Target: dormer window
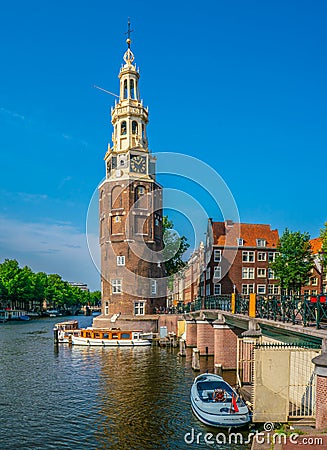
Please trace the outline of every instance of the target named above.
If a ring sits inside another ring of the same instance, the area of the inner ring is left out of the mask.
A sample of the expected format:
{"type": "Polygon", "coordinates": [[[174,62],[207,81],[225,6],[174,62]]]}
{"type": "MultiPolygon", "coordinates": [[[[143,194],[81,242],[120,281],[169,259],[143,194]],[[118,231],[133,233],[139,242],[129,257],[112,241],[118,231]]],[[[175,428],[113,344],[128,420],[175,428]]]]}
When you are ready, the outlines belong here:
{"type": "Polygon", "coordinates": [[[121,124],[121,135],[126,135],[127,133],[127,126],[126,121],[123,121],[121,124]]]}
{"type": "Polygon", "coordinates": [[[237,238],[237,245],[239,246],[243,246],[244,244],[244,240],[241,238],[237,238]]]}
{"type": "Polygon", "coordinates": [[[257,239],[256,242],[257,242],[257,246],[260,247],[266,247],[266,240],[264,239],[257,239]]]}
{"type": "Polygon", "coordinates": [[[132,133],[133,135],[137,135],[138,131],[138,123],[136,121],[132,121],[132,133]]]}

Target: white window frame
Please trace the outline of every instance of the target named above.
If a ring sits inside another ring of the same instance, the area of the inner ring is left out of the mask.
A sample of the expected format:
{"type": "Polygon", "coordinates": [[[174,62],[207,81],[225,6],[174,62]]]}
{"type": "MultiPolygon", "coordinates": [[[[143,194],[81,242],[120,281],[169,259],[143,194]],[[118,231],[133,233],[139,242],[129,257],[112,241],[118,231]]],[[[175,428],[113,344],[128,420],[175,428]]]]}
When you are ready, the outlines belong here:
{"type": "Polygon", "coordinates": [[[257,259],[258,263],[259,261],[261,262],[266,261],[266,252],[258,252],[257,255],[257,259]]]}
{"type": "Polygon", "coordinates": [[[268,254],[268,261],[270,262],[274,262],[276,257],[276,256],[280,253],[276,252],[269,251],[268,254]]]}
{"type": "Polygon", "coordinates": [[[221,295],[221,284],[219,283],[214,283],[214,295],[221,295]]]}
{"type": "Polygon", "coordinates": [[[316,277],[312,277],[311,280],[311,285],[314,286],[318,286],[318,278],[316,277]]]}
{"type": "Polygon", "coordinates": [[[242,251],[242,262],[254,263],[255,261],[255,252],[253,251],[242,251]]]}
{"type": "Polygon", "coordinates": [[[209,296],[210,294],[210,284],[206,284],[205,292],[206,294],[204,295],[209,296]]]}
{"type": "Polygon", "coordinates": [[[280,291],[279,286],[276,284],[268,284],[268,295],[279,295],[280,291]]]}
{"type": "Polygon", "coordinates": [[[150,282],[150,291],[151,295],[156,295],[157,293],[157,280],[153,279],[151,279],[150,282]]]}
{"type": "Polygon", "coordinates": [[[117,255],[116,258],[116,262],[117,266],[125,266],[125,256],[123,255],[117,255]]]}
{"type": "Polygon", "coordinates": [[[120,279],[112,279],[111,282],[112,294],[121,294],[122,292],[122,280],[120,279]]]}
{"type": "Polygon", "coordinates": [[[213,279],[221,279],[221,267],[219,266],[214,266],[214,272],[213,279]]]}
{"type": "Polygon", "coordinates": [[[257,277],[261,278],[265,278],[267,274],[266,269],[267,268],[263,268],[259,267],[257,269],[257,277]]]}
{"type": "Polygon", "coordinates": [[[268,268],[268,279],[275,279],[275,276],[274,271],[270,268],[268,268]]]}
{"type": "Polygon", "coordinates": [[[237,245],[239,246],[243,246],[244,244],[244,240],[241,238],[237,238],[237,245]]]}
{"type": "Polygon", "coordinates": [[[255,292],[255,284],[242,284],[242,294],[244,295],[248,295],[255,292]]]}
{"type": "Polygon", "coordinates": [[[242,267],[242,279],[254,279],[255,277],[254,267],[242,267]]]}
{"type": "Polygon", "coordinates": [[[214,262],[221,262],[221,255],[222,251],[219,249],[214,249],[214,262]]]}
{"type": "Polygon", "coordinates": [[[258,238],[260,239],[256,239],[257,247],[266,247],[266,240],[264,239],[258,238]]]}
{"type": "Polygon", "coordinates": [[[144,301],[140,301],[138,302],[134,302],[134,315],[136,316],[145,315],[145,303],[144,301]]]}
{"type": "Polygon", "coordinates": [[[257,294],[264,295],[266,294],[266,285],[260,284],[258,284],[257,287],[257,294]]]}
{"type": "Polygon", "coordinates": [[[211,273],[210,268],[209,266],[206,270],[206,280],[210,280],[210,271],[211,273]]]}

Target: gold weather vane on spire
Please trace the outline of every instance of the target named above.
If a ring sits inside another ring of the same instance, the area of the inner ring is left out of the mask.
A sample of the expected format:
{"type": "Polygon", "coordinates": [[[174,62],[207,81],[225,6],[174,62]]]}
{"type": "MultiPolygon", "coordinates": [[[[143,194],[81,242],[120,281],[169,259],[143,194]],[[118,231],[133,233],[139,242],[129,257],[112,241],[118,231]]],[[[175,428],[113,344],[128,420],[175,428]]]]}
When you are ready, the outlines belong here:
{"type": "Polygon", "coordinates": [[[127,65],[131,65],[131,64],[134,60],[134,56],[130,48],[131,42],[132,42],[130,37],[131,33],[135,30],[131,30],[130,25],[130,18],[128,18],[128,29],[126,33],[125,31],[125,35],[127,35],[126,44],[127,42],[128,47],[127,51],[125,53],[123,58],[127,65]]]}

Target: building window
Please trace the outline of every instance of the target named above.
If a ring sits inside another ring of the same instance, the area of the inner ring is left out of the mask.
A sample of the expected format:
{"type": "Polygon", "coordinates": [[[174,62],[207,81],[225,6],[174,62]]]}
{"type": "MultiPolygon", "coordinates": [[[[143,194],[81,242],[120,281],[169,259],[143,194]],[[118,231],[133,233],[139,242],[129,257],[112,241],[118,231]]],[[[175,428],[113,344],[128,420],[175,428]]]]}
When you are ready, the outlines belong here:
{"type": "Polygon", "coordinates": [[[254,268],[248,267],[243,267],[242,270],[242,279],[254,279],[254,268]]]}
{"type": "Polygon", "coordinates": [[[123,256],[119,255],[118,257],[117,255],[117,266],[125,266],[125,256],[123,256]]]}
{"type": "Polygon", "coordinates": [[[257,260],[260,261],[266,261],[266,252],[258,252],[257,255],[257,260]]]}
{"type": "Polygon", "coordinates": [[[209,296],[210,294],[210,284],[207,284],[206,287],[206,296],[209,296]]]}
{"type": "Polygon", "coordinates": [[[311,290],[311,295],[317,295],[318,294],[317,290],[311,290]]]}
{"type": "Polygon", "coordinates": [[[243,251],[242,254],[242,261],[245,262],[254,262],[255,260],[255,252],[253,251],[243,251]]]}
{"type": "Polygon", "coordinates": [[[145,302],[135,302],[134,305],[134,314],[137,315],[144,315],[145,313],[145,302]]]}
{"type": "Polygon", "coordinates": [[[221,260],[221,250],[219,250],[215,249],[214,252],[214,262],[220,262],[221,260]]]}
{"type": "Polygon", "coordinates": [[[257,276],[260,277],[266,277],[266,269],[264,268],[257,268],[257,276]]]}
{"type": "Polygon", "coordinates": [[[150,283],[151,295],[156,295],[157,293],[157,280],[150,280],[150,283]]]}
{"type": "Polygon", "coordinates": [[[279,254],[276,252],[268,252],[268,261],[270,262],[274,262],[276,257],[279,254]]]}
{"type": "Polygon", "coordinates": [[[241,238],[237,238],[237,245],[239,246],[243,246],[244,244],[244,240],[241,238]]]}
{"type": "Polygon", "coordinates": [[[214,295],[221,295],[221,284],[219,283],[215,283],[214,286],[214,295]]]}
{"type": "Polygon", "coordinates": [[[268,295],[279,295],[280,289],[279,291],[279,286],[275,284],[269,284],[268,287],[268,295]]]}
{"type": "Polygon", "coordinates": [[[266,294],[266,285],[257,285],[257,293],[262,295],[266,294]]]}
{"type": "Polygon", "coordinates": [[[127,126],[126,121],[123,121],[121,124],[121,135],[126,135],[127,133],[127,126]]]}
{"type": "Polygon", "coordinates": [[[206,270],[206,280],[210,280],[210,268],[209,266],[206,270]]]}
{"type": "Polygon", "coordinates": [[[257,246],[260,247],[266,247],[266,240],[264,239],[257,239],[256,242],[257,242],[257,246]]]}
{"type": "Polygon", "coordinates": [[[270,268],[268,268],[268,279],[275,279],[275,276],[274,271],[270,268]]]}
{"type": "Polygon", "coordinates": [[[109,315],[109,305],[107,301],[105,304],[105,315],[109,315]]]}
{"type": "Polygon", "coordinates": [[[318,285],[318,278],[316,277],[312,277],[311,280],[311,285],[316,286],[318,285]]]}
{"type": "Polygon", "coordinates": [[[118,294],[122,293],[122,280],[120,279],[113,279],[112,281],[111,279],[112,293],[113,294],[118,294]]]}
{"type": "Polygon", "coordinates": [[[220,279],[221,277],[221,267],[219,266],[215,266],[214,269],[214,279],[220,279]]]}
{"type": "Polygon", "coordinates": [[[138,132],[138,125],[136,121],[132,121],[132,134],[136,135],[138,132]]]}
{"type": "Polygon", "coordinates": [[[254,293],[255,285],[253,284],[242,284],[242,294],[244,295],[248,295],[252,293],[254,293]]]}

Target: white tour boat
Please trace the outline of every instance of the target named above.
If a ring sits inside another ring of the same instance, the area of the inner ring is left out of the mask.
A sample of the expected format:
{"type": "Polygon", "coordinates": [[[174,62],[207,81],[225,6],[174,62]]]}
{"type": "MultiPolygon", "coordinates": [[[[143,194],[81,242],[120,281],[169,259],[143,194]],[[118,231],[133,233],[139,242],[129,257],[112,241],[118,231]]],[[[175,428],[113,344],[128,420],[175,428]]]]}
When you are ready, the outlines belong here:
{"type": "Polygon", "coordinates": [[[150,340],[142,338],[142,331],[129,331],[117,329],[98,329],[89,327],[91,328],[81,329],[76,333],[72,334],[70,338],[73,345],[110,347],[137,346],[147,346],[151,345],[150,340]]]}

